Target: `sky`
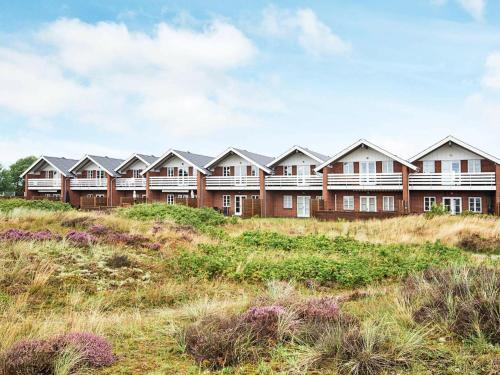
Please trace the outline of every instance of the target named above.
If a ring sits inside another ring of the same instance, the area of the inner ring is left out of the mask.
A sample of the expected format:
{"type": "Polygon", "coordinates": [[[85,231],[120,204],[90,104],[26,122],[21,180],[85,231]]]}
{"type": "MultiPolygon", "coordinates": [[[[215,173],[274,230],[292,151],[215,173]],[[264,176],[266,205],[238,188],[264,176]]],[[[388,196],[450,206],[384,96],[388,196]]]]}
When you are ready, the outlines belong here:
{"type": "Polygon", "coordinates": [[[78,159],[87,153],[125,158],[135,152],[159,155],[172,148],[216,156],[230,145],[275,157],[296,144],[332,156],[362,137],[404,158],[408,158],[450,134],[500,158],[500,1],[494,0],[261,1],[214,0],[184,1],[141,0],[10,1],[0,0],[0,163],[5,166],[25,155],[63,156],[78,159]]]}

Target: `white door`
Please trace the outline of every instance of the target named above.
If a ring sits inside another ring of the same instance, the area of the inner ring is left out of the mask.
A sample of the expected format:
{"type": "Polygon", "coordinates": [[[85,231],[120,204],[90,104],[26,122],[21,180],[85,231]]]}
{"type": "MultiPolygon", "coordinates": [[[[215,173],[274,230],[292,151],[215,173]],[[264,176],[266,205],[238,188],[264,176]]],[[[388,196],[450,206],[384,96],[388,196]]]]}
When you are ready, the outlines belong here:
{"type": "Polygon", "coordinates": [[[245,178],[245,177],[247,174],[247,168],[246,166],[238,165],[239,166],[235,166],[235,183],[238,184],[244,184],[245,178]]]}
{"type": "Polygon", "coordinates": [[[236,195],[235,198],[235,206],[234,215],[237,216],[241,216],[243,212],[243,202],[246,197],[247,196],[241,195],[236,195]]]}
{"type": "Polygon", "coordinates": [[[376,162],[374,161],[363,161],[361,162],[360,163],[360,178],[361,184],[375,184],[376,162]]]}
{"type": "Polygon", "coordinates": [[[442,163],[443,185],[453,185],[458,181],[456,181],[458,176],[455,174],[459,174],[461,170],[460,169],[460,161],[458,160],[443,160],[442,163]]]}
{"type": "Polygon", "coordinates": [[[307,218],[310,217],[310,197],[308,196],[297,196],[297,217],[307,218]]]}
{"type": "Polygon", "coordinates": [[[452,197],[447,197],[443,198],[443,204],[446,210],[450,212],[453,216],[454,215],[462,213],[462,198],[452,197]]]}
{"type": "Polygon", "coordinates": [[[301,165],[297,166],[297,178],[298,184],[304,184],[305,182],[305,178],[310,174],[309,169],[310,171],[310,167],[306,165],[301,165]]]}

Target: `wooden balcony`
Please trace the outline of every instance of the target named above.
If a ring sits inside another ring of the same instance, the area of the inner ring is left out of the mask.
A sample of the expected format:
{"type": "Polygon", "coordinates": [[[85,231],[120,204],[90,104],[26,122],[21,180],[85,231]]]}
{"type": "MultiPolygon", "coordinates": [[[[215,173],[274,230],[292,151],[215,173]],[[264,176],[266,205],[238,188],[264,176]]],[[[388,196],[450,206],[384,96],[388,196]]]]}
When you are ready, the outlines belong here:
{"type": "Polygon", "coordinates": [[[267,190],[322,190],[322,176],[318,175],[288,176],[281,175],[279,176],[266,176],[265,184],[267,190]]]}
{"type": "Polygon", "coordinates": [[[260,186],[259,177],[257,176],[210,176],[206,178],[206,189],[209,190],[259,190],[260,186]]]}
{"type": "Polygon", "coordinates": [[[59,178],[55,179],[28,179],[28,189],[31,190],[60,190],[61,188],[61,180],[62,179],[59,178]]]}
{"type": "Polygon", "coordinates": [[[410,174],[409,179],[410,190],[495,190],[495,172],[482,172],[480,173],[416,173],[410,174]]]}
{"type": "Polygon", "coordinates": [[[71,190],[107,190],[107,178],[75,178],[71,180],[71,190]]]}
{"type": "Polygon", "coordinates": [[[328,189],[333,190],[402,190],[402,173],[371,173],[367,174],[354,173],[350,174],[328,174],[328,189]]]}
{"type": "Polygon", "coordinates": [[[116,189],[119,190],[146,190],[146,179],[144,178],[117,178],[116,181],[116,189]]]}
{"type": "Polygon", "coordinates": [[[197,190],[197,176],[178,176],[174,177],[158,176],[150,177],[150,190],[162,190],[170,192],[178,192],[193,190],[197,190]]]}

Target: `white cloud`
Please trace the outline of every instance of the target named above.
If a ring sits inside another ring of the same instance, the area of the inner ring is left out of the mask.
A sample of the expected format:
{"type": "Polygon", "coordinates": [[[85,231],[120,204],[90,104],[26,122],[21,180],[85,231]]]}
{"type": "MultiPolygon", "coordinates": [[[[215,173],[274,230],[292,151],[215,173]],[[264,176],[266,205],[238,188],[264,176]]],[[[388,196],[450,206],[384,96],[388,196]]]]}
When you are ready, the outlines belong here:
{"type": "Polygon", "coordinates": [[[25,117],[28,122],[50,123],[70,119],[71,125],[90,126],[130,135],[139,126],[143,135],[167,134],[182,135],[202,134],[222,128],[255,125],[259,120],[259,112],[279,110],[282,103],[259,93],[259,85],[236,80],[231,71],[252,62],[257,54],[255,46],[241,31],[229,23],[217,21],[197,30],[172,26],[161,22],[152,34],[129,30],[124,24],[109,22],[91,24],[75,19],[62,19],[47,25],[22,48],[15,46],[0,48],[0,107],[9,113],[25,117]]]}
{"type": "Polygon", "coordinates": [[[478,124],[485,124],[492,127],[500,128],[500,101],[480,93],[476,93],[467,97],[465,101],[465,114],[469,123],[474,126],[478,124]]]}
{"type": "Polygon", "coordinates": [[[349,52],[351,48],[350,44],[331,31],[329,26],[320,21],[315,12],[310,9],[300,9],[293,11],[281,9],[272,6],[264,9],[261,28],[264,33],[273,37],[288,38],[294,38],[304,50],[310,54],[315,56],[336,54],[343,54],[349,52]]]}
{"type": "MultiPolygon", "coordinates": [[[[483,19],[487,1],[485,0],[455,0],[462,8],[472,16],[475,20],[480,21],[483,19]]],[[[431,0],[432,3],[438,6],[442,6],[448,3],[448,0],[431,0]]]]}
{"type": "Polygon", "coordinates": [[[486,87],[492,89],[500,90],[500,52],[493,52],[487,57],[486,64],[486,73],[482,80],[482,84],[486,87]]]}

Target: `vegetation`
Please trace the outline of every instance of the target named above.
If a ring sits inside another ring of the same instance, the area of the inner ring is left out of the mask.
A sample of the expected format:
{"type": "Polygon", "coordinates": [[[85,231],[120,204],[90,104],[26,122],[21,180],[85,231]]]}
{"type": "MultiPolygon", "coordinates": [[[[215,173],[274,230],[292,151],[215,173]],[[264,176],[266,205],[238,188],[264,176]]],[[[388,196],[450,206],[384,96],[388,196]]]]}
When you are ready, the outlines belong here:
{"type": "Polygon", "coordinates": [[[0,212],[8,212],[18,208],[31,209],[37,210],[56,211],[65,211],[72,210],[71,205],[59,201],[39,200],[27,200],[20,198],[14,198],[12,199],[0,199],[0,212]]]}
{"type": "Polygon", "coordinates": [[[167,373],[272,374],[339,373],[344,374],[498,373],[499,262],[493,251],[482,251],[479,245],[459,246],[462,240],[478,235],[482,243],[494,244],[500,232],[499,219],[471,216],[457,218],[445,215],[426,218],[422,216],[363,222],[318,222],[314,220],[273,219],[228,220],[213,211],[151,205],[120,210],[115,213],[15,209],[0,211],[0,374],[7,375],[6,366],[17,366],[14,373],[26,373],[73,374],[163,374],[167,373]],[[27,356],[11,355],[21,349],[27,356]]]}
{"type": "Polygon", "coordinates": [[[17,160],[16,162],[11,165],[9,169],[5,169],[0,164],[0,196],[3,193],[14,193],[17,195],[22,195],[24,191],[24,182],[22,177],[21,179],[21,174],[38,159],[34,156],[29,156],[17,160]]]}

